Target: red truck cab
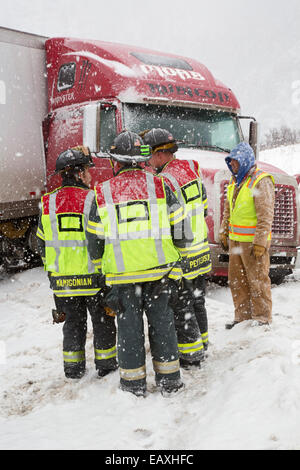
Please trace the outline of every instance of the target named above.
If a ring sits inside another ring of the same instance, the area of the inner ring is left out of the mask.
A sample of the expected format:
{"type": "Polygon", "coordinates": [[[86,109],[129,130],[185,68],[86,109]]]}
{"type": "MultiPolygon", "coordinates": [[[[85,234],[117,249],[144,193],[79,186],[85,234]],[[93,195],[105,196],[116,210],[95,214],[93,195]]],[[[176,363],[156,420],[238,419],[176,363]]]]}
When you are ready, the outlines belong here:
{"type": "MultiPolygon", "coordinates": [[[[104,157],[116,134],[125,128],[138,132],[151,127],[165,127],[170,129],[178,139],[185,140],[187,146],[200,145],[222,145],[230,149],[242,139],[241,130],[236,115],[239,111],[239,105],[232,91],[216,80],[205,66],[193,60],[134,47],[97,41],[86,41],[62,38],[55,38],[46,41],[48,88],[48,104],[49,114],[46,122],[47,134],[47,171],[49,176],[54,171],[56,155],[67,147],[82,141],[82,133],[85,139],[94,138],[94,150],[98,157],[104,157]],[[195,135],[191,125],[200,118],[203,122],[195,135]],[[212,139],[212,127],[214,127],[214,136],[212,139]]],[[[104,180],[111,174],[110,164],[95,159],[97,169],[94,173],[95,181],[104,180]]],[[[50,177],[49,189],[57,183],[50,177]]]]}

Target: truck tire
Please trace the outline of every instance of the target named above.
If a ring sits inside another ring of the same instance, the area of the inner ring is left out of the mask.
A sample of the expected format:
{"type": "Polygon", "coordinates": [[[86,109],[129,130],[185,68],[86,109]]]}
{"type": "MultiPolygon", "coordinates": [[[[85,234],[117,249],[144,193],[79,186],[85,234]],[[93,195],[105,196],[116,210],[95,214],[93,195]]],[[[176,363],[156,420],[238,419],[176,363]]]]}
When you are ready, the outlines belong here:
{"type": "Polygon", "coordinates": [[[269,274],[270,279],[272,284],[278,285],[282,284],[285,280],[285,277],[288,275],[292,274],[292,270],[280,270],[282,271],[275,270],[271,270],[269,274]]]}

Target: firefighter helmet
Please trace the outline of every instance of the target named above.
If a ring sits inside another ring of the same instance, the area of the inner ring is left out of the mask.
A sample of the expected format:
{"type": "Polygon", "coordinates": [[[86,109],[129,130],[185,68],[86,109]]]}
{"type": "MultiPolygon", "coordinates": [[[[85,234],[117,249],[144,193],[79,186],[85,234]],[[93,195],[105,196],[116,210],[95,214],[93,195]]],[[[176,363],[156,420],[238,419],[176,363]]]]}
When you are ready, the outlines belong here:
{"type": "Polygon", "coordinates": [[[76,170],[80,170],[87,166],[88,167],[95,166],[92,160],[90,153],[87,156],[82,150],[69,149],[62,152],[58,157],[56,161],[56,166],[55,173],[58,173],[62,171],[76,170]]]}
{"type": "Polygon", "coordinates": [[[110,153],[111,157],[121,163],[132,164],[132,165],[149,160],[151,157],[151,149],[149,145],[144,145],[143,139],[137,134],[133,132],[124,130],[114,140],[113,144],[110,149],[110,153]]]}
{"type": "Polygon", "coordinates": [[[176,140],[173,136],[168,130],[159,128],[154,128],[143,135],[144,142],[152,147],[153,153],[160,151],[165,152],[169,152],[174,153],[178,150],[178,146],[176,140]]]}

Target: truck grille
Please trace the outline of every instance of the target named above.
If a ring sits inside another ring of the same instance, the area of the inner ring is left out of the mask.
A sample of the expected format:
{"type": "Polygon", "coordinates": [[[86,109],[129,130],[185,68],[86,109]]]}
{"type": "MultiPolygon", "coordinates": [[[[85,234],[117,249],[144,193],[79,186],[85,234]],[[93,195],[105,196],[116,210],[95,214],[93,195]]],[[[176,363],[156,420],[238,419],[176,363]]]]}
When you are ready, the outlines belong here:
{"type": "Polygon", "coordinates": [[[275,188],[275,204],[274,219],[272,227],[272,234],[273,238],[286,239],[292,240],[295,236],[296,224],[297,223],[296,216],[296,207],[295,188],[290,186],[276,185],[275,188]]]}
{"type": "MultiPolygon", "coordinates": [[[[275,203],[274,218],[272,228],[272,238],[275,239],[287,240],[291,241],[296,239],[297,220],[296,201],[296,193],[294,187],[280,184],[276,184],[275,187],[275,203]]],[[[221,219],[223,214],[225,200],[227,191],[228,181],[224,181],[222,185],[223,187],[223,199],[221,199],[221,219]]]]}

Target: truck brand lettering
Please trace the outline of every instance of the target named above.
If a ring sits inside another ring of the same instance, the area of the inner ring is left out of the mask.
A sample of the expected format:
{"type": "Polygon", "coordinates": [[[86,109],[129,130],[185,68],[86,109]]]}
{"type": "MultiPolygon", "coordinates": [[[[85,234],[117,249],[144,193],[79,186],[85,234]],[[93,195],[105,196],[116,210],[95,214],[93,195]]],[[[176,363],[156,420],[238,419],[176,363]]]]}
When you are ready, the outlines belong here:
{"type": "Polygon", "coordinates": [[[205,79],[199,72],[191,71],[168,67],[164,67],[153,65],[142,65],[140,66],[143,72],[148,75],[148,74],[153,72],[157,72],[159,76],[163,78],[170,77],[174,77],[179,76],[182,80],[191,79],[203,81],[205,79]]]}
{"type": "Polygon", "coordinates": [[[67,102],[74,100],[74,92],[61,96],[59,96],[53,99],[53,97],[51,100],[52,104],[56,105],[65,104],[67,102]]]}
{"type": "Polygon", "coordinates": [[[192,98],[196,96],[201,98],[204,100],[215,100],[221,103],[228,102],[229,100],[229,95],[223,92],[219,92],[217,93],[212,90],[205,90],[198,88],[194,88],[178,86],[174,86],[171,84],[162,85],[164,84],[159,84],[147,83],[152,93],[155,93],[164,96],[172,94],[176,94],[182,96],[186,95],[192,98]]]}
{"type": "Polygon", "coordinates": [[[215,92],[210,90],[207,90],[204,92],[205,94],[208,98],[215,99],[217,95],[216,94],[215,92]]]}
{"type": "Polygon", "coordinates": [[[176,90],[178,95],[190,95],[188,96],[193,97],[193,93],[191,89],[191,88],[188,87],[176,86],[176,90]]]}
{"type": "Polygon", "coordinates": [[[1,104],[5,105],[6,103],[6,86],[4,81],[2,80],[0,80],[0,104],[1,104]]]}

